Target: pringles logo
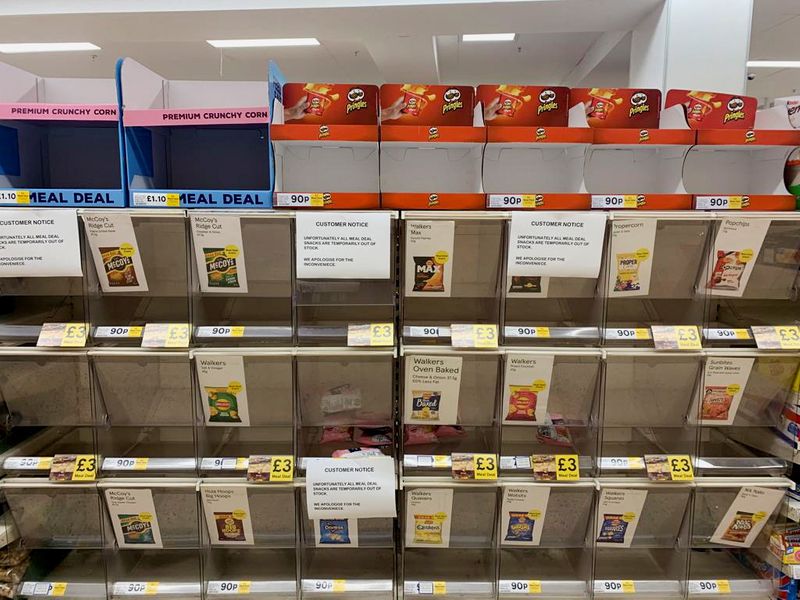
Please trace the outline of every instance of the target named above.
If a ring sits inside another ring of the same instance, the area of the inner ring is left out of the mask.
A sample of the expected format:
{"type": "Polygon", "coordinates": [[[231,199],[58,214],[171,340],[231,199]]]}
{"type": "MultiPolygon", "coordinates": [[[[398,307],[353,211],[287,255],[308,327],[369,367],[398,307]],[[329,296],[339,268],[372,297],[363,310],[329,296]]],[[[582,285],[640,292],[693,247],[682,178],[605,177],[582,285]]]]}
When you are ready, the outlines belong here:
{"type": "Polygon", "coordinates": [[[756,141],[756,136],[755,131],[752,130],[748,130],[745,134],[744,139],[745,143],[752,143],[756,141]]]}
{"type": "Polygon", "coordinates": [[[536,133],[535,141],[542,141],[546,139],[546,129],[542,127],[538,127],[540,128],[537,128],[535,133],[536,133]]]}
{"type": "Polygon", "coordinates": [[[556,100],[556,92],[547,88],[539,94],[539,105],[537,109],[537,114],[558,110],[558,104],[556,100]]]}
{"type": "Polygon", "coordinates": [[[733,121],[741,120],[745,119],[744,102],[740,97],[735,97],[730,99],[727,105],[727,111],[723,119],[723,124],[733,121]]]}
{"type": "Polygon", "coordinates": [[[646,204],[646,200],[645,195],[637,195],[636,200],[637,208],[640,208],[645,206],[646,204]]]}
{"type": "Polygon", "coordinates": [[[332,204],[332,197],[331,193],[327,192],[323,193],[323,205],[327,206],[332,204]]]}
{"type": "Polygon", "coordinates": [[[433,126],[429,128],[428,133],[428,139],[429,141],[433,140],[438,139],[439,135],[439,132],[438,127],[433,126]]]}
{"type": "Polygon", "coordinates": [[[328,125],[320,125],[318,135],[319,139],[327,138],[330,134],[330,130],[328,125]]]}
{"type": "Polygon", "coordinates": [[[434,193],[433,193],[429,195],[428,200],[428,207],[438,206],[439,202],[438,194],[434,193]]]}
{"type": "Polygon", "coordinates": [[[629,111],[629,117],[648,112],[650,111],[647,94],[641,91],[633,93],[630,100],[631,104],[629,111]]]}
{"type": "Polygon", "coordinates": [[[449,88],[444,92],[443,98],[442,115],[452,111],[462,109],[464,105],[461,99],[461,92],[456,88],[449,88]]]}
{"type": "Polygon", "coordinates": [[[639,133],[639,143],[642,143],[647,142],[650,140],[649,131],[646,129],[641,129],[639,133]]]}
{"type": "Polygon", "coordinates": [[[349,90],[347,97],[346,115],[354,111],[367,109],[368,103],[365,98],[365,93],[363,89],[357,87],[349,90]]]}

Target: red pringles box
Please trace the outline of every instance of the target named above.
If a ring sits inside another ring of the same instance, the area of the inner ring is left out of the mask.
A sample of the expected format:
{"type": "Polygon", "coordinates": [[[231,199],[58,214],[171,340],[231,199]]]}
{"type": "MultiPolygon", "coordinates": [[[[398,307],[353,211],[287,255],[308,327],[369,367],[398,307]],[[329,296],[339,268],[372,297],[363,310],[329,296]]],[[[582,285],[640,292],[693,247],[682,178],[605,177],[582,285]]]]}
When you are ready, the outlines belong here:
{"type": "Polygon", "coordinates": [[[380,118],[383,123],[394,125],[472,126],[475,97],[474,89],[470,86],[459,86],[407,84],[383,84],[380,88],[380,118]]]}
{"type": "Polygon", "coordinates": [[[508,84],[491,85],[487,84],[478,86],[476,100],[482,106],[484,123],[488,126],[540,126],[563,127],[568,126],[569,96],[569,88],[552,86],[532,86],[508,84]]]}
{"type": "Polygon", "coordinates": [[[291,124],[307,124],[376,125],[378,121],[378,87],[374,85],[357,84],[301,83],[287,83],[283,87],[284,122],[291,124]]]}
{"type": "Polygon", "coordinates": [[[656,89],[634,88],[572,88],[569,92],[570,105],[574,106],[580,103],[584,104],[587,120],[590,127],[597,128],[621,128],[654,129],[658,128],[661,102],[661,91],[656,89]]]}
{"type": "Polygon", "coordinates": [[[754,127],[757,104],[756,98],[746,96],[704,91],[675,89],[667,91],[665,109],[677,105],[683,105],[688,123],[691,129],[742,129],[749,130],[754,127]]]}

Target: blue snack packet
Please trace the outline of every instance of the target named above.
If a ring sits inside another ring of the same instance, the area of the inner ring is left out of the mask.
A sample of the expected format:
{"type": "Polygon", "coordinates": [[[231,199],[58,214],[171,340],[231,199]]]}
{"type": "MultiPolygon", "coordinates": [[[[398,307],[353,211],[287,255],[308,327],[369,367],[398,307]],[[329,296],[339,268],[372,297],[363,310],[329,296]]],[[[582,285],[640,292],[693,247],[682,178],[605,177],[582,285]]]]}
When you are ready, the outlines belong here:
{"type": "Polygon", "coordinates": [[[347,519],[321,519],[319,523],[320,533],[320,544],[350,544],[348,521],[347,519]]]}
{"type": "Polygon", "coordinates": [[[597,541],[601,543],[624,543],[624,539],[628,524],[627,521],[623,520],[622,515],[618,514],[605,514],[603,520],[597,541]]]}
{"type": "Polygon", "coordinates": [[[533,542],[533,533],[535,521],[529,517],[528,513],[522,512],[510,511],[508,529],[505,537],[505,541],[525,542],[533,542]]]}

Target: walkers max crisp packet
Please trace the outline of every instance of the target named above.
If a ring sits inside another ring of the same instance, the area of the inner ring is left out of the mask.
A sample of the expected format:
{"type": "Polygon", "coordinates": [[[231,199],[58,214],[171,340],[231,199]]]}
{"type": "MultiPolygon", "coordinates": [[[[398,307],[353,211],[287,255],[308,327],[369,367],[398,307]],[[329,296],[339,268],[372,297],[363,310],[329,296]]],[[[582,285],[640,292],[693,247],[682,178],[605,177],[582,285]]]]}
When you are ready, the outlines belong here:
{"type": "Polygon", "coordinates": [[[568,105],[569,89],[565,87],[549,86],[530,86],[501,84],[499,85],[480,85],[477,89],[476,101],[482,106],[484,122],[487,126],[568,126],[568,105]]]}
{"type": "Polygon", "coordinates": [[[378,125],[378,87],[374,85],[356,84],[307,83],[286,83],[283,88],[284,119],[286,123],[316,124],[378,125]]]}
{"type": "Polygon", "coordinates": [[[415,274],[413,291],[420,292],[441,292],[445,291],[444,280],[444,276],[446,265],[437,261],[435,256],[414,256],[415,274]]]}
{"type": "Polygon", "coordinates": [[[596,128],[626,128],[651,129],[658,128],[659,124],[661,100],[661,92],[655,89],[599,88],[571,88],[569,94],[569,102],[571,107],[583,102],[589,126],[596,128]]]}
{"type": "Polygon", "coordinates": [[[474,89],[470,86],[457,86],[414,84],[383,84],[380,89],[381,122],[393,125],[418,125],[469,126],[473,125],[473,114],[475,98],[474,89]]]}
{"type": "Polygon", "coordinates": [[[678,89],[668,90],[666,96],[665,109],[675,105],[683,105],[689,127],[693,129],[753,129],[757,107],[757,99],[753,97],[734,95],[716,92],[678,89]]]}

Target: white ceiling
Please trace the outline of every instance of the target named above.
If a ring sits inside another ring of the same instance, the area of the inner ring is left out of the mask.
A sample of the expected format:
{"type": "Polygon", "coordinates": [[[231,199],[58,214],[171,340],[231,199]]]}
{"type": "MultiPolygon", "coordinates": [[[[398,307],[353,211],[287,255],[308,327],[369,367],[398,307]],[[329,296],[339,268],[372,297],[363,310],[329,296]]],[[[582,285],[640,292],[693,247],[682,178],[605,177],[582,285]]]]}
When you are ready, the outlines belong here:
{"type": "MultiPolygon", "coordinates": [[[[112,77],[117,56],[131,56],[170,79],[264,79],[267,59],[277,60],[289,79],[353,82],[416,81],[452,83],[510,82],[551,84],[626,85],[630,58],[630,30],[664,0],[507,0],[499,3],[485,0],[227,0],[221,12],[219,0],[1,0],[2,41],[92,41],[103,49],[96,53],[0,55],[0,59],[43,76],[112,77]],[[317,36],[320,47],[218,50],[206,44],[205,39],[317,36]],[[615,46],[588,75],[575,67],[605,32],[610,32],[615,46]],[[515,42],[465,44],[460,41],[460,33],[518,32],[515,42]]],[[[800,59],[800,0],[755,0],[750,58],[800,59]]],[[[800,70],[758,70],[747,91],[761,98],[791,94],[800,87],[800,70]]]]}

